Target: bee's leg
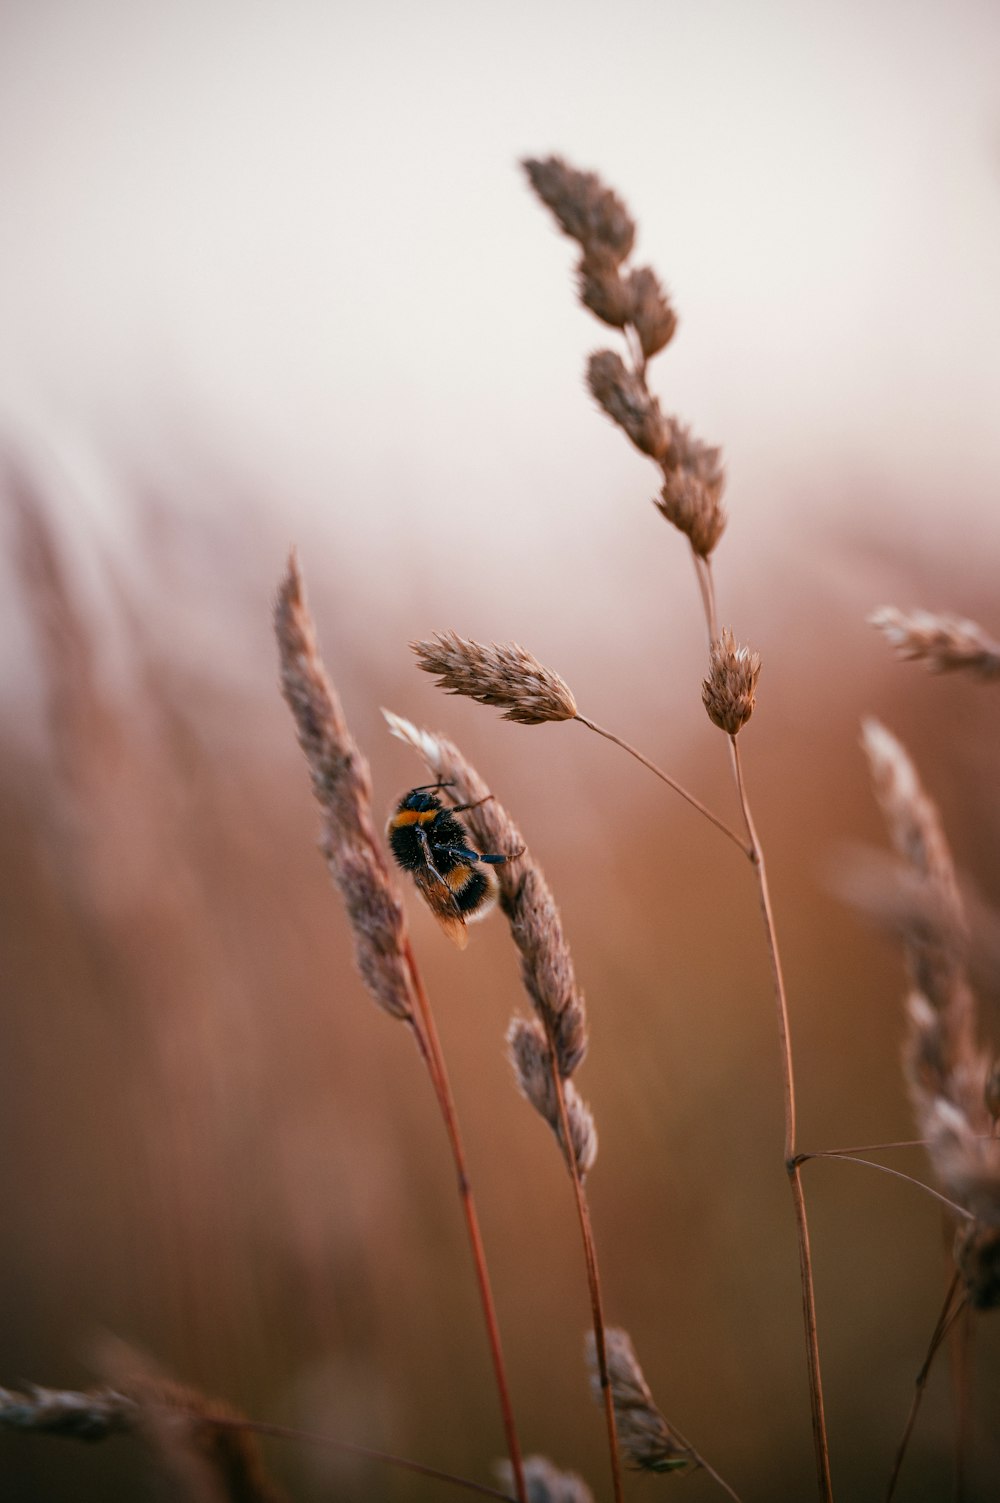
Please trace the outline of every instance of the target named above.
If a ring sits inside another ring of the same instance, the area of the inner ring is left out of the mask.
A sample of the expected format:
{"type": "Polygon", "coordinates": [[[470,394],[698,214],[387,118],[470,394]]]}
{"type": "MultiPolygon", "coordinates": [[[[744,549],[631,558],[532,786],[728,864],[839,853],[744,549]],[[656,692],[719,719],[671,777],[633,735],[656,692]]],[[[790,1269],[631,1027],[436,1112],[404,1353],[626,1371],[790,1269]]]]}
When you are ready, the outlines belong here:
{"type": "Polygon", "coordinates": [[[463,861],[471,865],[478,861],[488,859],[468,848],[435,844],[432,849],[463,861]]]}
{"type": "MultiPolygon", "coordinates": [[[[425,831],[419,826],[414,826],[416,834],[422,847],[426,868],[435,879],[453,896],[451,889],[445,879],[435,865],[432,856],[432,849],[425,831]]],[[[440,850],[448,850],[443,847],[435,847],[440,850]]]]}
{"type": "Polygon", "coordinates": [[[474,802],[451,806],[450,813],[459,813],[473,809],[496,797],[491,793],[474,802]]]}

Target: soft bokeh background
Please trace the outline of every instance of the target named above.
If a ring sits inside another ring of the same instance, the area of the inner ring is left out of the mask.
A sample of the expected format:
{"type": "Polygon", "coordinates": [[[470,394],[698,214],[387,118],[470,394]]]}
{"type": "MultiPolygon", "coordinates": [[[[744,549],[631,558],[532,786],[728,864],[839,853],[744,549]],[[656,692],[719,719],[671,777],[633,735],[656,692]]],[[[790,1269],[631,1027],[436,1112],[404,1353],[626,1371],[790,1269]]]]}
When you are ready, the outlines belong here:
{"type": "MultiPolygon", "coordinates": [[[[317,822],[276,677],[268,614],[288,543],[297,541],[328,660],[386,809],[421,769],[383,730],[380,704],[452,733],[514,812],[555,887],[591,1009],[593,1045],[581,1082],[602,1136],[591,1196],[611,1318],[629,1327],[661,1405],[750,1501],[810,1496],[811,1462],[792,1217],[784,1176],[773,1006],[752,881],[724,841],[634,764],[576,726],[524,729],[436,693],[411,667],[406,642],[439,627],[524,643],[568,678],[584,710],[629,737],[735,818],[723,743],[700,709],[704,637],[686,550],[649,506],[655,475],[582,391],[585,353],[614,339],[572,301],[571,251],[525,188],[516,159],[557,149],[615,184],[640,219],[639,255],[662,271],[682,315],[677,341],[651,368],[665,405],[727,451],[731,523],[717,560],[723,616],[764,653],[760,706],[745,747],[785,947],[805,1148],[910,1137],[898,1066],[903,971],[896,952],[831,895],[843,843],[881,839],[857,745],[858,717],[874,710],[909,743],[944,812],[962,869],[987,897],[999,894],[996,692],[892,664],[863,617],[881,602],[960,610],[997,631],[1000,461],[1000,15],[992,4],[651,3],[373,5],[10,0],[0,12],[0,340],[2,945],[0,1383],[89,1384],[105,1332],[131,1340],[170,1372],[252,1412],[488,1479],[502,1440],[444,1135],[408,1036],[374,1009],[353,972],[345,924],[314,848],[317,822]]],[[[601,1430],[582,1372],[586,1295],[568,1188],[549,1139],[511,1087],[501,1037],[519,998],[515,963],[499,919],[459,956],[413,903],[413,926],[459,1097],[525,1444],[608,1489],[601,1430]]],[[[947,1276],[934,1202],[867,1169],[832,1163],[807,1169],[835,1478],[841,1498],[878,1499],[947,1276]]],[[[92,1448],[14,1437],[0,1440],[5,1499],[145,1497],[149,1467],[129,1441],[92,1448]]],[[[437,1499],[440,1487],[286,1443],[268,1457],[298,1499],[437,1499]]],[[[975,1443],[967,1499],[995,1497],[1000,1459],[992,1413],[1000,1360],[995,1318],[975,1331],[975,1443]]],[[[949,1489],[950,1395],[943,1362],[918,1428],[901,1498],[937,1499],[949,1489]]],[[[995,1037],[996,988],[983,987],[984,1028],[995,1037]]],[[[637,1478],[636,1499],[678,1485],[637,1478]]],[[[697,1476],[684,1497],[718,1496],[697,1476]]]]}

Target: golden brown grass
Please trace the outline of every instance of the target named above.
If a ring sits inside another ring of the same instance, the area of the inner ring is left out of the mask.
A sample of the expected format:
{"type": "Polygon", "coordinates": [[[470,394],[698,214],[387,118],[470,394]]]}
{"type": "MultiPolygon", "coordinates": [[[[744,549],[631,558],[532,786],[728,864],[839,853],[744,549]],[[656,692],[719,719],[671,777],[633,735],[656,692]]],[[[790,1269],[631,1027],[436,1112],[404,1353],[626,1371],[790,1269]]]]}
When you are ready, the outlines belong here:
{"type": "MultiPolygon", "coordinates": [[[[743,827],[737,831],[625,739],[585,716],[564,679],[515,642],[480,643],[446,628],[411,646],[440,689],[501,710],[505,719],[527,726],[576,720],[628,753],[688,801],[749,859],[760,905],[778,1023],[784,1133],[782,1161],[792,1191],[817,1484],[820,1499],[833,1498],[802,1167],[812,1157],[859,1159],[866,1150],[799,1151],[788,999],[762,845],[752,813],[743,760],[747,725],[755,709],[761,657],[718,623],[713,561],[725,528],[722,455],[663,409],[650,384],[650,363],[672,342],[678,317],[654,270],[630,265],[637,229],[624,203],[596,177],[553,158],[525,163],[531,185],[578,248],[577,287],[583,307],[623,338],[625,350],[597,350],[588,361],[587,382],[596,403],[657,468],[656,509],[689,547],[709,640],[701,699],[710,719],[723,732],[743,827]]],[[[983,923],[969,916],[940,818],[901,742],[872,721],[864,735],[873,781],[899,865],[869,865],[867,901],[903,939],[910,975],[903,1068],[914,1114],[948,1213],[954,1271],[888,1486],[895,1488],[934,1354],[959,1318],[1000,1304],[1000,1072],[982,1043],[970,972],[983,923]]],[[[533,852],[494,789],[450,738],[387,714],[391,730],[414,749],[462,815],[476,849],[512,858],[494,869],[530,1012],[514,1015],[495,1048],[506,1048],[517,1088],[551,1134],[573,1191],[592,1318],[588,1358],[607,1437],[612,1492],[624,1498],[623,1466],[653,1473],[698,1472],[733,1499],[738,1494],[657,1405],[626,1330],[608,1321],[588,1194],[601,1170],[595,1114],[577,1084],[590,1045],[587,1009],[556,898],[533,852]]],[[[373,811],[372,777],[321,657],[298,563],[291,557],[274,612],[283,686],[321,813],[321,850],[348,916],[358,972],[379,1008],[409,1031],[424,1065],[445,1127],[467,1229],[509,1457],[499,1469],[507,1492],[525,1503],[589,1503],[588,1483],[538,1454],[522,1458],[486,1258],[448,1073],[398,888],[373,811]]],[[[87,1438],[139,1432],[172,1475],[177,1491],[200,1500],[277,1498],[248,1437],[254,1431],[307,1440],[305,1433],[257,1423],[145,1370],[136,1359],[114,1374],[110,1390],[0,1390],[0,1427],[87,1438]]],[[[953,617],[882,610],[873,620],[903,656],[989,678],[996,676],[1000,650],[975,624],[953,617]]],[[[50,652],[88,714],[98,699],[71,613],[53,613],[50,652]]],[[[26,528],[28,558],[40,590],[60,599],[59,581],[42,532],[26,528]]],[[[497,1491],[399,1457],[380,1460],[494,1497],[497,1491]]],[[[683,1350],[668,1353],[678,1385],[686,1367],[683,1350]]],[[[545,1360],[564,1365],[577,1356],[545,1350],[545,1360]]],[[[538,1409],[531,1424],[543,1430],[546,1414],[538,1409]]]]}

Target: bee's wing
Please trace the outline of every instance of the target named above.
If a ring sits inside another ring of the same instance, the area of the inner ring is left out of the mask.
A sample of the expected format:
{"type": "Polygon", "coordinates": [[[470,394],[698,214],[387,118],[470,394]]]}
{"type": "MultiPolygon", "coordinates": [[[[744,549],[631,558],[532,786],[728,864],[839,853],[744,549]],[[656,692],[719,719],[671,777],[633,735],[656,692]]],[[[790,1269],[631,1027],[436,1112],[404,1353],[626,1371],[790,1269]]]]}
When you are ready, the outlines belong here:
{"type": "Polygon", "coordinates": [[[413,873],[415,883],[430,910],[444,931],[457,947],[464,950],[469,942],[465,921],[449,888],[444,884],[428,869],[422,867],[413,873]]]}

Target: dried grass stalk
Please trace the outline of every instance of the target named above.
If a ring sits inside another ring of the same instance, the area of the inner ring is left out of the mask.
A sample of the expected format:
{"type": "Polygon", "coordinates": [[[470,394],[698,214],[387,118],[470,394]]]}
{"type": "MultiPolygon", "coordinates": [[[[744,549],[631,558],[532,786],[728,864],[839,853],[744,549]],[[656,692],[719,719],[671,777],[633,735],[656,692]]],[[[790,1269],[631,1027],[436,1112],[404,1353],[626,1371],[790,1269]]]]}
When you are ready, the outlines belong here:
{"type": "Polygon", "coordinates": [[[294,717],[300,743],[311,772],[315,796],[323,813],[322,849],[332,875],[344,899],[354,934],[356,962],[365,984],[380,1007],[396,1019],[412,1021],[412,1006],[405,952],[405,921],[402,905],[389,879],[386,863],[377,840],[371,812],[371,780],[367,762],[350,735],[338,697],[319,656],[314,627],[305,603],[303,583],[295,554],[291,554],[274,613],[280,657],[282,689],[294,717]]]}
{"type": "MultiPolygon", "coordinates": [[[[622,1453],[628,1465],[637,1470],[660,1472],[679,1471],[695,1467],[698,1463],[690,1447],[676,1436],[655,1403],[634,1351],[630,1337],[624,1329],[611,1327],[606,1330],[608,1372],[622,1453]]],[[[587,1333],[587,1357],[591,1370],[591,1383],[596,1401],[601,1402],[601,1389],[593,1337],[587,1333]]]]}
{"type": "Polygon", "coordinates": [[[916,893],[926,895],[924,923],[914,923],[905,947],[913,983],[940,1016],[946,1075],[953,1074],[972,1053],[973,998],[964,975],[963,945],[967,927],[952,858],[937,809],[921,785],[916,769],[900,742],[878,721],[868,718],[862,728],[862,744],[868,760],[875,794],[885,819],[891,842],[913,879],[916,893]]]}
{"type": "Polygon", "coordinates": [[[881,630],[902,659],[924,661],[932,672],[967,671],[985,680],[1000,678],[1000,647],[974,622],[951,615],[918,610],[906,614],[893,607],[882,607],[868,618],[870,624],[881,630]]]}
{"type": "Polygon", "coordinates": [[[993,1137],[989,1087],[993,1063],[976,1045],[975,1000],[964,971],[964,947],[955,937],[965,935],[965,919],[950,852],[936,807],[923,789],[913,763],[897,739],[875,720],[864,725],[863,739],[876,791],[893,843],[914,881],[925,890],[928,900],[904,940],[910,969],[916,984],[908,1000],[904,1071],[917,1122],[936,1174],[948,1195],[976,1219],[959,1233],[955,1254],[971,1301],[982,1308],[1000,1299],[996,1238],[990,1230],[1000,1226],[1000,1141],[993,1137]]]}
{"type": "Polygon", "coordinates": [[[757,683],[761,669],[761,657],[757,652],[742,644],[737,644],[731,629],[723,628],[719,639],[712,642],[710,652],[710,671],[703,683],[702,696],[709,718],[718,726],[732,736],[737,734],[753,713],[757,683]]]}
{"type": "Polygon", "coordinates": [[[678,419],[665,415],[647,383],[646,363],[668,345],[677,330],[677,315],[655,271],[647,266],[629,270],[622,264],[630,251],[635,228],[620,201],[594,174],[578,172],[557,158],[524,163],[534,190],[555,214],[563,230],[580,244],[584,252],[577,269],[578,294],[583,305],[605,324],[623,331],[630,344],[631,366],[616,351],[600,350],[588,359],[587,384],[596,401],[640,451],[657,462],[664,480],[656,505],[663,516],[687,536],[696,555],[706,560],[717,545],[727,521],[721,501],[724,478],[720,450],[696,440],[678,419]],[[621,233],[622,215],[627,219],[629,233],[621,233]]]}
{"type": "Polygon", "coordinates": [[[576,718],[577,706],[572,692],[559,675],[547,668],[517,643],[485,645],[452,632],[436,632],[433,638],[410,643],[420,666],[426,672],[438,675],[436,686],[451,694],[465,696],[485,705],[503,707],[504,719],[530,725],[576,718]]]}
{"type": "MultiPolygon", "coordinates": [[[[528,1503],[593,1503],[593,1494],[581,1477],[575,1473],[561,1471],[545,1457],[538,1455],[524,1457],[524,1468],[528,1503]]],[[[503,1486],[510,1489],[513,1481],[512,1469],[509,1462],[502,1461],[497,1464],[496,1471],[503,1486]]]]}
{"type": "MultiPolygon", "coordinates": [[[[496,866],[501,907],[507,917],[520,958],[523,983],[543,1024],[554,1039],[560,1075],[567,1080],[583,1061],[588,1043],[586,1014],[557,907],[542,871],[526,849],[518,861],[496,866]]],[[[420,730],[401,717],[382,711],[393,734],[417,749],[434,778],[448,784],[457,803],[479,805],[463,815],[480,849],[504,854],[525,848],[525,841],[508,814],[458,748],[446,737],[420,730]]]]}

